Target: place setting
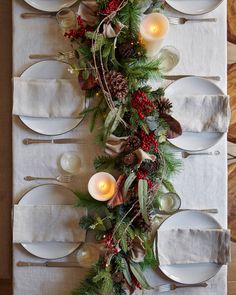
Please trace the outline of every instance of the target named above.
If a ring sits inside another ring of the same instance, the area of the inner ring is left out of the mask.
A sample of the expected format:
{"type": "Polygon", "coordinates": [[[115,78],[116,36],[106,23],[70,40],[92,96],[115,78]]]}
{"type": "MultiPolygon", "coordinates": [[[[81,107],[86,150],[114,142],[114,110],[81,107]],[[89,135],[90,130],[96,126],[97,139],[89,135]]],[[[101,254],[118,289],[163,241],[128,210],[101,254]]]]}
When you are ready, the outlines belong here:
{"type": "MultiPolygon", "coordinates": [[[[186,73],[183,64],[185,52],[180,51],[178,44],[171,45],[170,33],[174,26],[201,21],[209,23],[209,35],[212,23],[218,24],[215,16],[202,18],[198,16],[214,10],[221,4],[220,0],[209,1],[167,0],[166,4],[185,15],[172,19],[162,1],[116,0],[77,1],[36,1],[24,0],[39,11],[22,13],[22,23],[37,17],[54,18],[67,47],[69,42],[71,49],[60,52],[52,51],[37,52],[35,46],[27,58],[37,61],[18,76],[13,77],[13,113],[35,136],[21,133],[19,126],[12,126],[19,134],[14,143],[23,152],[29,151],[28,161],[32,161],[32,169],[28,162],[24,174],[18,171],[15,191],[22,192],[23,185],[28,190],[14,201],[12,212],[13,247],[17,254],[12,265],[16,275],[34,273],[30,279],[37,285],[33,276],[40,273],[40,280],[58,276],[56,284],[63,284],[63,272],[71,276],[67,293],[107,295],[176,293],[181,294],[225,294],[218,281],[218,276],[225,278],[225,267],[231,261],[230,246],[231,233],[227,228],[224,195],[225,136],[228,131],[230,119],[230,98],[223,86],[224,73],[220,71],[210,75],[199,75],[189,61],[190,74],[186,73]],[[24,251],[22,256],[14,245],[20,245],[24,251]],[[51,166],[59,168],[56,174],[51,174],[51,166]],[[44,168],[39,162],[48,160],[44,168]],[[37,154],[37,161],[32,160],[37,154]]],[[[15,295],[22,293],[23,288],[16,284],[18,291],[15,295]]],[[[17,149],[14,145],[13,152],[16,160],[17,149]]],[[[189,24],[189,43],[192,28],[189,24]]]]}

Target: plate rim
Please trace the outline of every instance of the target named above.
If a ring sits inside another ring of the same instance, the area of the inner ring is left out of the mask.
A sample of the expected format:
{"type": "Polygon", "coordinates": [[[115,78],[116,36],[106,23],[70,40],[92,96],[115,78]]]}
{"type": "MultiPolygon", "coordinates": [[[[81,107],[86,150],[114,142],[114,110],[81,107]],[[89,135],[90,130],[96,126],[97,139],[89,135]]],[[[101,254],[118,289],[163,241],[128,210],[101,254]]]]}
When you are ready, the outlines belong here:
{"type": "MultiPolygon", "coordinates": [[[[51,12],[56,12],[60,10],[61,8],[58,10],[42,9],[38,7],[38,6],[31,3],[30,4],[30,0],[24,0],[27,4],[36,9],[40,11],[51,12]]],[[[65,8],[68,8],[74,5],[77,1],[78,0],[73,0],[72,4],[65,6],[65,8]]]]}
{"type": "MultiPolygon", "coordinates": [[[[28,128],[32,131],[40,135],[49,136],[59,136],[67,133],[73,130],[79,126],[84,119],[85,117],[85,115],[81,116],[81,118],[77,125],[72,128],[71,129],[61,133],[49,134],[44,133],[40,132],[37,131],[28,126],[22,119],[21,117],[26,117],[24,116],[17,115],[17,116],[23,124],[25,126],[28,128]]],[[[44,60],[38,61],[30,65],[25,69],[22,71],[19,77],[20,77],[30,68],[37,64],[49,61],[51,61],[65,64],[69,64],[66,62],[60,61],[53,59],[48,59],[44,60]]],[[[85,106],[84,110],[86,110],[89,106],[89,99],[85,97],[85,106]]]]}
{"type": "Polygon", "coordinates": [[[174,7],[170,4],[169,3],[170,0],[166,0],[166,2],[173,10],[174,8],[174,10],[187,15],[196,15],[194,16],[200,15],[204,15],[213,11],[217,8],[218,8],[218,6],[225,0],[220,0],[220,2],[212,9],[206,10],[205,12],[199,13],[187,13],[181,10],[179,10],[174,7]]]}
{"type": "MultiPolygon", "coordinates": [[[[224,229],[223,228],[219,222],[210,214],[205,212],[201,212],[197,210],[191,209],[191,211],[188,210],[184,211],[178,211],[172,214],[162,221],[158,227],[156,231],[156,235],[157,233],[157,232],[163,223],[168,219],[174,216],[175,215],[180,214],[184,212],[192,212],[190,211],[196,212],[209,217],[214,220],[219,227],[220,229],[224,229]]],[[[174,282],[188,285],[192,285],[192,283],[182,282],[179,281],[175,279],[174,278],[167,275],[166,272],[164,272],[160,265],[158,265],[158,269],[169,279],[173,280],[174,282]]],[[[216,275],[221,269],[223,265],[218,264],[219,267],[218,268],[215,273],[208,278],[202,281],[197,282],[196,284],[200,284],[205,282],[216,276],[216,275]]],[[[154,241],[153,246],[154,248],[156,244],[156,240],[154,236],[154,241]]]]}
{"type": "MultiPolygon", "coordinates": [[[[215,86],[223,95],[225,94],[223,90],[216,84],[212,81],[201,77],[195,76],[194,75],[192,76],[184,77],[177,80],[169,84],[165,89],[165,91],[173,84],[178,82],[182,80],[188,80],[189,78],[193,78],[198,80],[202,80],[210,84],[215,86]]],[[[203,151],[213,147],[214,146],[219,143],[219,142],[223,137],[225,133],[217,132],[222,135],[219,138],[215,143],[211,145],[206,148],[194,149],[183,149],[178,146],[175,144],[171,142],[171,139],[167,139],[169,143],[175,147],[176,148],[190,152],[194,152],[203,151]]]]}
{"type": "MultiPolygon", "coordinates": [[[[17,204],[18,205],[20,205],[21,202],[24,197],[31,191],[40,187],[47,186],[54,186],[66,189],[70,191],[76,196],[72,189],[69,188],[59,184],[53,183],[43,183],[45,184],[40,184],[32,187],[28,189],[21,195],[20,199],[17,204]]],[[[28,250],[26,246],[24,245],[27,243],[19,243],[27,252],[34,256],[42,259],[51,260],[60,259],[64,258],[73,253],[80,247],[82,242],[80,243],[76,243],[74,244],[78,244],[76,248],[71,251],[67,254],[56,258],[50,258],[37,255],[28,250]]],[[[86,214],[88,213],[86,209],[86,214]]]]}

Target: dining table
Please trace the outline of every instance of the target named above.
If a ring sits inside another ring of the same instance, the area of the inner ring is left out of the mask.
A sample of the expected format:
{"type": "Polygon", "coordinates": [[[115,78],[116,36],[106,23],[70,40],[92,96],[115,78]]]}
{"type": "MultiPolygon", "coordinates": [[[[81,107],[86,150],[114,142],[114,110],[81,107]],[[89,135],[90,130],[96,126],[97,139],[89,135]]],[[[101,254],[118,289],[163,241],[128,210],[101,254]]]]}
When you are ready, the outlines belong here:
{"type": "MultiPolygon", "coordinates": [[[[22,122],[18,116],[13,116],[12,129],[13,144],[12,148],[13,158],[13,188],[12,205],[17,204],[25,193],[35,187],[49,182],[40,181],[28,182],[23,179],[27,175],[58,175],[58,162],[62,153],[69,151],[75,151],[79,153],[81,160],[81,167],[79,175],[74,178],[73,182],[64,185],[73,190],[85,191],[90,177],[94,174],[93,160],[101,151],[101,147],[95,143],[96,132],[91,133],[89,129],[89,116],[84,118],[78,126],[69,132],[52,138],[78,138],[82,140],[87,144],[36,144],[26,145],[22,143],[25,138],[46,139],[51,137],[36,133],[31,130],[22,122]]],[[[203,76],[221,76],[220,81],[213,82],[225,93],[227,92],[227,16],[226,1],[223,1],[215,10],[199,17],[209,17],[216,18],[217,22],[195,23],[187,23],[183,25],[170,25],[169,33],[163,45],[172,45],[179,49],[180,55],[180,61],[171,73],[172,75],[185,74],[203,76]]],[[[172,180],[176,190],[181,197],[182,207],[192,209],[217,208],[219,212],[213,216],[223,228],[227,228],[227,137],[225,133],[217,144],[206,150],[210,152],[219,151],[219,156],[200,157],[196,156],[183,159],[183,165],[181,170],[172,180]]],[[[25,12],[32,12],[36,11],[23,0],[12,0],[13,40],[13,77],[18,77],[35,62],[29,59],[29,55],[35,53],[54,53],[70,50],[70,42],[63,36],[55,18],[34,18],[22,19],[21,14],[25,12]]],[[[62,295],[68,294],[77,287],[86,274],[87,270],[82,268],[32,267],[17,267],[17,261],[41,262],[41,259],[31,255],[19,244],[13,244],[13,295],[47,295],[51,294],[62,295]]],[[[196,287],[172,291],[168,294],[209,295],[227,295],[227,266],[223,265],[217,274],[207,282],[207,288],[196,287]]],[[[154,271],[146,270],[146,278],[156,286],[171,281],[158,270],[154,271]]],[[[187,16],[167,7],[165,13],[175,16],[187,16]]],[[[58,261],[74,261],[75,253],[62,259],[58,261]]],[[[153,289],[146,294],[158,294],[153,289]]],[[[138,290],[134,294],[141,294],[138,290]]]]}

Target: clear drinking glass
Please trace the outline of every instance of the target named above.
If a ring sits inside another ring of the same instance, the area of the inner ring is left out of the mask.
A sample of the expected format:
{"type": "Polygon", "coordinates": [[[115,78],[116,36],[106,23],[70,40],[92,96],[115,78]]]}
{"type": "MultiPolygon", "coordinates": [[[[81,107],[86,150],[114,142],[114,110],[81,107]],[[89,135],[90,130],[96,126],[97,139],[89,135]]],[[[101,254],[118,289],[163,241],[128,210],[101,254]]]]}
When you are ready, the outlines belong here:
{"type": "Polygon", "coordinates": [[[99,258],[100,252],[98,247],[92,243],[84,243],[79,249],[76,255],[76,258],[80,266],[85,268],[89,268],[97,262],[99,258]]]}
{"type": "Polygon", "coordinates": [[[166,73],[172,70],[178,63],[180,59],[180,54],[178,49],[172,46],[165,46],[160,50],[158,54],[158,58],[160,58],[161,62],[160,66],[160,70],[164,73],[166,73]]]}
{"type": "Polygon", "coordinates": [[[76,15],[73,10],[72,10],[69,8],[64,8],[60,10],[59,10],[57,14],[56,13],[56,18],[59,25],[63,33],[70,31],[72,29],[76,29],[77,27],[77,22],[76,15]]]}
{"type": "Polygon", "coordinates": [[[179,209],[181,205],[181,200],[179,196],[175,193],[170,192],[164,194],[159,197],[160,208],[159,209],[159,213],[166,214],[172,214],[179,210],[179,209]]]}

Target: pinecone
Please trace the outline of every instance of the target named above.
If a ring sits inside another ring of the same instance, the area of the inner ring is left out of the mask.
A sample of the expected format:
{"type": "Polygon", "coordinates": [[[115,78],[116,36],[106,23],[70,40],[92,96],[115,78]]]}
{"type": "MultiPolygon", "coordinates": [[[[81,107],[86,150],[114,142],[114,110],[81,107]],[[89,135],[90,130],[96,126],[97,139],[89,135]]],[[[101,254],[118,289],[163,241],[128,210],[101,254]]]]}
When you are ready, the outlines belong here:
{"type": "Polygon", "coordinates": [[[141,213],[142,212],[138,213],[140,211],[140,207],[139,202],[136,201],[135,205],[134,205],[133,209],[130,214],[132,219],[133,218],[135,217],[135,218],[133,222],[134,226],[138,227],[139,228],[144,232],[147,231],[151,231],[152,220],[151,217],[151,212],[148,212],[148,224],[147,224],[144,219],[141,213]]]}
{"type": "Polygon", "coordinates": [[[130,166],[137,164],[138,160],[136,154],[130,153],[132,154],[129,154],[125,156],[124,155],[123,162],[124,164],[130,166]]]}
{"type": "Polygon", "coordinates": [[[123,282],[124,280],[124,276],[122,272],[116,272],[112,274],[112,278],[114,282],[119,283],[123,282]]]}
{"type": "Polygon", "coordinates": [[[141,146],[141,140],[136,136],[130,136],[126,141],[126,143],[124,147],[124,152],[127,153],[131,153],[136,150],[141,146]]]}
{"type": "Polygon", "coordinates": [[[128,41],[128,42],[123,43],[118,46],[117,49],[118,56],[121,58],[128,58],[132,57],[135,53],[134,45],[133,42],[128,41]]]}
{"type": "Polygon", "coordinates": [[[141,169],[148,172],[148,173],[152,174],[156,173],[160,166],[160,163],[158,159],[154,161],[155,162],[148,160],[147,160],[143,162],[142,163],[140,167],[140,169],[141,169]]]}
{"type": "Polygon", "coordinates": [[[111,71],[107,73],[105,77],[106,79],[107,85],[112,96],[115,98],[119,99],[120,101],[124,101],[124,100],[128,94],[129,89],[128,88],[128,84],[126,78],[119,72],[113,71],[111,71]]]}
{"type": "Polygon", "coordinates": [[[170,113],[171,107],[172,109],[172,104],[169,99],[168,99],[164,97],[160,97],[156,102],[157,108],[158,109],[160,114],[169,113],[170,113]]]}

